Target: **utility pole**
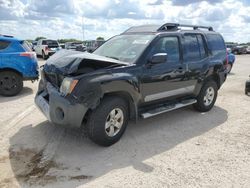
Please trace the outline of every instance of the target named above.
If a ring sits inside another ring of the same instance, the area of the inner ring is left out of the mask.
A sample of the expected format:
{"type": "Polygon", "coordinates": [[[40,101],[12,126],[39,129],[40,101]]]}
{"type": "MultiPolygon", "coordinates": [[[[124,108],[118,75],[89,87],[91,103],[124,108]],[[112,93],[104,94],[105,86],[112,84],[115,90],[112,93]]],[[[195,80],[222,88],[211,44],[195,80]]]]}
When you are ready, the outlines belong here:
{"type": "Polygon", "coordinates": [[[84,16],[82,16],[82,40],[84,41],[85,36],[84,35],[84,16]]]}

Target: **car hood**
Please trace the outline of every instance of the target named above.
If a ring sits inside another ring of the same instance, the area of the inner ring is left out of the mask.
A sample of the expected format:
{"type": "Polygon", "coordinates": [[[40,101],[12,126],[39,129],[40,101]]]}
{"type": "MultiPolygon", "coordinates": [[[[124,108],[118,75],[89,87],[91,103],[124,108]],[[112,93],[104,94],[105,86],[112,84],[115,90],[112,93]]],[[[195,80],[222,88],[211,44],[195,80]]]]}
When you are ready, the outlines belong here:
{"type": "Polygon", "coordinates": [[[94,70],[101,69],[109,67],[126,66],[131,65],[128,63],[124,62],[102,56],[101,56],[86,52],[82,52],[67,50],[60,50],[55,54],[48,59],[44,67],[45,72],[50,72],[64,75],[68,75],[72,74],[77,73],[78,70],[85,67],[94,67],[94,70]]]}

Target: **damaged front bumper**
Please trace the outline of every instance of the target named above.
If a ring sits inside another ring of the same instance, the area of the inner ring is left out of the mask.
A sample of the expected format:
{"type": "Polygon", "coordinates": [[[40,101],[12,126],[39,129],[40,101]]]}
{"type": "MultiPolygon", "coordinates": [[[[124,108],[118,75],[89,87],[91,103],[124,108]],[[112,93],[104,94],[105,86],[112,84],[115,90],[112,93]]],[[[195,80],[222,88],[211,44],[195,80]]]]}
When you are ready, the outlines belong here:
{"type": "Polygon", "coordinates": [[[42,85],[41,83],[39,84],[44,86],[41,90],[41,86],[39,86],[39,90],[35,98],[35,102],[38,107],[50,122],[60,125],[73,128],[79,128],[82,124],[83,118],[86,113],[88,109],[83,104],[75,103],[71,101],[70,101],[60,94],[58,91],[51,83],[42,81],[41,79],[42,85]]]}

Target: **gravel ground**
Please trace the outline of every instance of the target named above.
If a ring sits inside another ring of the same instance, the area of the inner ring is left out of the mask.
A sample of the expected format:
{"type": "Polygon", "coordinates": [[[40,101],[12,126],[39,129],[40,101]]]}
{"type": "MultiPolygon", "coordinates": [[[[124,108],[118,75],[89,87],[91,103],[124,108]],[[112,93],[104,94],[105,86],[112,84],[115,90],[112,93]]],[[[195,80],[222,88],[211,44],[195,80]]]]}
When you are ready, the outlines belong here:
{"type": "Polygon", "coordinates": [[[250,97],[244,95],[244,85],[250,73],[250,55],[237,56],[236,63],[226,82],[220,90],[215,107],[209,113],[199,113],[189,107],[166,113],[150,119],[140,121],[136,124],[130,122],[126,132],[118,143],[108,148],[99,147],[84,137],[76,130],[67,130],[50,124],[34,105],[33,101],[38,83],[26,82],[23,92],[18,96],[10,98],[0,97],[0,176],[0,187],[124,187],[246,187],[250,187],[250,97]]]}

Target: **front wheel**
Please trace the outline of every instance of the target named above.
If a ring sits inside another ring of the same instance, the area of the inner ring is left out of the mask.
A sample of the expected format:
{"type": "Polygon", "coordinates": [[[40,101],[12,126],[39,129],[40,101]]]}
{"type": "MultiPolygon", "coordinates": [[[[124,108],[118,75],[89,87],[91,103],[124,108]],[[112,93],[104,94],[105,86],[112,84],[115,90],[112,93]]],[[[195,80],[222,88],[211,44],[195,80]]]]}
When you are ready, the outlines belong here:
{"type": "Polygon", "coordinates": [[[11,71],[5,71],[0,73],[0,94],[4,96],[14,96],[16,95],[22,90],[23,86],[23,81],[21,76],[15,72],[11,71]]]}
{"type": "Polygon", "coordinates": [[[101,102],[99,106],[93,111],[91,113],[87,121],[86,127],[85,127],[88,135],[91,140],[97,144],[103,146],[109,146],[117,142],[121,137],[125,131],[127,125],[128,119],[128,107],[126,101],[118,97],[105,97],[101,102]]]}
{"type": "Polygon", "coordinates": [[[218,89],[217,84],[213,81],[207,81],[203,86],[197,98],[197,103],[196,103],[193,105],[196,110],[202,112],[206,112],[212,109],[212,107],[213,107],[217,97],[218,89]]]}

